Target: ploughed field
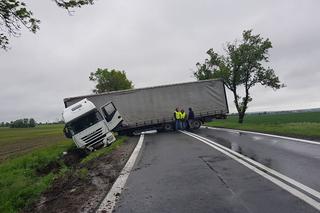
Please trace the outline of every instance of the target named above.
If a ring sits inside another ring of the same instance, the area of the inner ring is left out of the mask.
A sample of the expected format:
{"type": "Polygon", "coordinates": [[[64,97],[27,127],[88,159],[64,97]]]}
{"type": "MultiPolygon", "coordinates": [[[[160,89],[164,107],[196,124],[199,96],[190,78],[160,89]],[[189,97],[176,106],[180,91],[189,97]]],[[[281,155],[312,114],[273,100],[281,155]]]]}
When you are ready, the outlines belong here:
{"type": "Polygon", "coordinates": [[[64,126],[61,124],[54,125],[41,125],[34,128],[0,128],[0,162],[8,158],[13,156],[18,155],[29,152],[36,149],[41,148],[47,147],[56,143],[59,141],[65,140],[62,130],[64,126]]]}
{"type": "Polygon", "coordinates": [[[301,113],[296,113],[274,114],[260,114],[246,115],[243,125],[238,123],[238,116],[230,116],[224,120],[215,120],[206,124],[206,125],[215,127],[219,127],[244,130],[254,131],[273,134],[288,136],[303,138],[311,139],[320,140],[320,112],[305,112],[301,113]]]}

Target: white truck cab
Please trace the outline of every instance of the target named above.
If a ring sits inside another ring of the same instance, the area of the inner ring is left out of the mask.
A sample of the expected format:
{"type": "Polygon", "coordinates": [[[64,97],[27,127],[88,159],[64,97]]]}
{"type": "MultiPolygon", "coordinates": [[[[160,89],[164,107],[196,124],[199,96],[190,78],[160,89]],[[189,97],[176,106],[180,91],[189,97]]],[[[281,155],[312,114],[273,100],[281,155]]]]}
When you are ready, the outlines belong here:
{"type": "Polygon", "coordinates": [[[64,133],[67,138],[72,138],[76,145],[80,148],[84,147],[93,150],[108,145],[115,141],[115,138],[111,131],[123,120],[115,107],[112,102],[110,102],[100,108],[103,113],[103,116],[92,102],[87,99],[84,99],[64,109],[62,116],[65,123],[64,133]]]}

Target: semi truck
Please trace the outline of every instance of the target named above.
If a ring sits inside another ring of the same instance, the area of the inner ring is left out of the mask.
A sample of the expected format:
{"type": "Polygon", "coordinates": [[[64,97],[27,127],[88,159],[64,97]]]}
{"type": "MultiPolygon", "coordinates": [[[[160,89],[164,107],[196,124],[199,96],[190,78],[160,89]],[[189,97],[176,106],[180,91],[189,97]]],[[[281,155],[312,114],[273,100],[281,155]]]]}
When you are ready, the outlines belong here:
{"type": "Polygon", "coordinates": [[[229,111],[228,107],[224,83],[221,79],[216,79],[212,80],[206,80],[151,87],[117,91],[73,97],[65,98],[64,101],[65,108],[63,114],[63,119],[65,122],[64,132],[67,137],[72,137],[78,147],[86,147],[90,149],[94,149],[99,146],[105,146],[113,142],[114,138],[110,131],[115,132],[121,135],[124,134],[129,135],[149,130],[170,131],[174,129],[174,110],[178,107],[187,111],[189,107],[194,111],[195,117],[189,126],[193,129],[197,129],[205,122],[215,119],[225,119],[229,111]]]}

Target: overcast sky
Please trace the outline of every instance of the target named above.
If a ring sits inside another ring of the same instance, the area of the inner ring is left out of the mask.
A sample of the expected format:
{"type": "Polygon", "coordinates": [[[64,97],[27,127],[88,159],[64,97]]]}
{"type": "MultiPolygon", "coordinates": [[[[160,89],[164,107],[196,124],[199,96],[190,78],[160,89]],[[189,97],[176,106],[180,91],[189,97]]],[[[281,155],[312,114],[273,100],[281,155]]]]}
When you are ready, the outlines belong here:
{"type": "MultiPolygon", "coordinates": [[[[57,8],[51,0],[25,0],[28,6],[41,21],[41,29],[36,35],[24,30],[21,37],[12,39],[11,44],[12,49],[6,52],[0,50],[0,121],[9,121],[24,117],[33,117],[38,121],[53,121],[61,118],[64,97],[89,94],[95,85],[87,77],[98,68],[109,68],[125,70],[129,79],[133,81],[136,88],[194,80],[192,73],[196,69],[195,64],[203,61],[207,56],[205,52],[211,48],[223,54],[223,45],[228,41],[241,38],[242,30],[253,28],[253,32],[271,40],[274,48],[270,51],[270,66],[274,68],[280,79],[287,87],[277,91],[262,87],[255,87],[252,91],[253,102],[249,105],[249,111],[281,110],[320,107],[320,12],[320,0],[306,1],[281,0],[267,1],[246,0],[241,1],[187,0],[137,0],[133,1],[113,0],[98,0],[94,5],[79,9],[71,16],[61,8],[57,8]]],[[[235,111],[232,98],[229,93],[228,99],[231,112],[235,111]]]]}

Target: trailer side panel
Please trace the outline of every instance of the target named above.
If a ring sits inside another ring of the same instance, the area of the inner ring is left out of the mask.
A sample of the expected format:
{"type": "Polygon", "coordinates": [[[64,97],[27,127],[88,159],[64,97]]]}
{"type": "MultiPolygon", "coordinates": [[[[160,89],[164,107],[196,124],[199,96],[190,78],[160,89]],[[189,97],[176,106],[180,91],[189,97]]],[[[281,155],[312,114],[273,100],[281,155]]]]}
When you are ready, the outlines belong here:
{"type": "Polygon", "coordinates": [[[97,108],[99,108],[108,102],[112,101],[122,116],[125,122],[129,127],[138,126],[142,126],[147,124],[167,122],[173,120],[173,113],[176,107],[179,107],[183,109],[187,112],[190,106],[198,117],[209,115],[228,114],[228,109],[224,86],[223,82],[220,80],[209,80],[207,81],[201,81],[163,86],[129,90],[93,95],[83,96],[65,99],[65,103],[66,107],[71,105],[79,101],[84,98],[87,98],[95,104],[97,108]]]}

